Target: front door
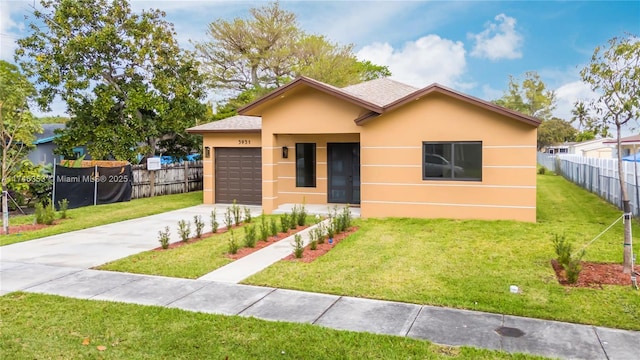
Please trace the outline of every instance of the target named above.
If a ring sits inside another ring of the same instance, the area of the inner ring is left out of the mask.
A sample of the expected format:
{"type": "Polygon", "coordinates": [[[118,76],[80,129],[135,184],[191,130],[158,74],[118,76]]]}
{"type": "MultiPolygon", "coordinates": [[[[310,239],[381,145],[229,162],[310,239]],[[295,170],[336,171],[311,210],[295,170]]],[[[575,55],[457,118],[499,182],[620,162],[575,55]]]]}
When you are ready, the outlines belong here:
{"type": "Polygon", "coordinates": [[[328,203],[356,204],[360,204],[360,143],[327,143],[328,169],[328,203]]]}

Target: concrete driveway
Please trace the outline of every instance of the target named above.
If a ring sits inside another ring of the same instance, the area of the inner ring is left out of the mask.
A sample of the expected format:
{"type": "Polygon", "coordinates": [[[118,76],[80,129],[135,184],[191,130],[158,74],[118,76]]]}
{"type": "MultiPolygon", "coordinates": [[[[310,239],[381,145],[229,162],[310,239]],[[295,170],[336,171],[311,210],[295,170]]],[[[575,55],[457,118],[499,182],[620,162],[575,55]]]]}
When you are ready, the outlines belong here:
{"type": "MultiPolygon", "coordinates": [[[[60,276],[61,274],[90,268],[144,251],[159,247],[158,231],[169,225],[171,233],[171,242],[178,241],[177,224],[180,220],[189,220],[192,224],[194,215],[200,215],[205,223],[205,232],[210,231],[210,213],[214,208],[213,204],[196,206],[131,220],[76,231],[4,246],[0,247],[0,293],[24,289],[35,282],[37,283],[60,276]]],[[[222,224],[227,205],[215,205],[218,221],[222,224]]],[[[260,216],[261,206],[249,206],[253,216],[260,216]]]]}

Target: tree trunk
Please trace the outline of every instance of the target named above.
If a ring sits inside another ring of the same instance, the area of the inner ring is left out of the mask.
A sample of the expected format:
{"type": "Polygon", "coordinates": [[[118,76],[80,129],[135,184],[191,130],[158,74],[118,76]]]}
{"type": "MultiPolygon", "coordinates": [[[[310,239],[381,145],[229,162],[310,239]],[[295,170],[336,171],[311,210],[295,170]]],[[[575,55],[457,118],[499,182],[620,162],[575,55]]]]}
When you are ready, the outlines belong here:
{"type": "Polygon", "coordinates": [[[8,197],[7,187],[4,180],[3,182],[2,180],[2,210],[3,226],[3,230],[4,234],[9,234],[9,228],[8,207],[8,201],[7,197],[8,197]]]}
{"type": "Polygon", "coordinates": [[[623,252],[623,273],[630,274],[632,269],[632,248],[631,215],[631,207],[626,186],[624,168],[623,166],[621,146],[621,126],[617,123],[617,155],[619,179],[624,215],[624,229],[623,252]]]}

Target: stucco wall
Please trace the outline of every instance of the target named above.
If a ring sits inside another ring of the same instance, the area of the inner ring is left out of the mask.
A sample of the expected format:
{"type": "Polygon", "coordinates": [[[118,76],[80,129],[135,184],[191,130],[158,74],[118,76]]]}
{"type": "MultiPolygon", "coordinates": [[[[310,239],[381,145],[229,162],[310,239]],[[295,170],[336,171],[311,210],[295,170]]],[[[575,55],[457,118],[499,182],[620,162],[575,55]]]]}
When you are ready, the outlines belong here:
{"type": "MultiPolygon", "coordinates": [[[[210,156],[208,157],[203,153],[203,201],[206,205],[215,203],[214,195],[215,193],[215,176],[214,172],[215,166],[215,147],[247,147],[252,148],[261,147],[261,135],[257,132],[250,133],[244,132],[236,133],[207,133],[203,134],[203,151],[206,147],[210,147],[210,156]]],[[[263,150],[263,158],[264,156],[264,148],[263,150]]]]}
{"type": "Polygon", "coordinates": [[[262,117],[263,171],[263,209],[267,214],[283,203],[302,203],[303,199],[309,204],[327,204],[327,183],[326,142],[359,142],[358,132],[362,129],[353,122],[364,110],[345,101],[338,101],[333,97],[312,89],[307,88],[295,91],[264,110],[262,117]],[[316,188],[299,188],[295,186],[295,142],[316,142],[316,188]],[[282,159],[282,146],[289,147],[289,159],[282,159]]]}
{"type": "Polygon", "coordinates": [[[526,221],[536,221],[536,168],[536,131],[533,127],[467,103],[441,95],[435,94],[395,110],[365,124],[361,135],[362,199],[361,212],[364,217],[382,217],[387,216],[473,219],[512,219],[526,221]],[[482,141],[482,181],[439,181],[422,179],[422,141],[482,141]]]}

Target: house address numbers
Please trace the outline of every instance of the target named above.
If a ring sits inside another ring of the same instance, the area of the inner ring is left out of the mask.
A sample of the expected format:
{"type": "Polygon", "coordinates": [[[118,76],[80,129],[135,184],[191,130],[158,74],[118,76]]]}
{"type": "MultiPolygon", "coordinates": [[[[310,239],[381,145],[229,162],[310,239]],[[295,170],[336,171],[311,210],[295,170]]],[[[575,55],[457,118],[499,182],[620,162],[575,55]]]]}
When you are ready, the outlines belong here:
{"type": "Polygon", "coordinates": [[[249,145],[251,144],[251,140],[247,139],[238,139],[238,144],[241,145],[249,145]]]}

